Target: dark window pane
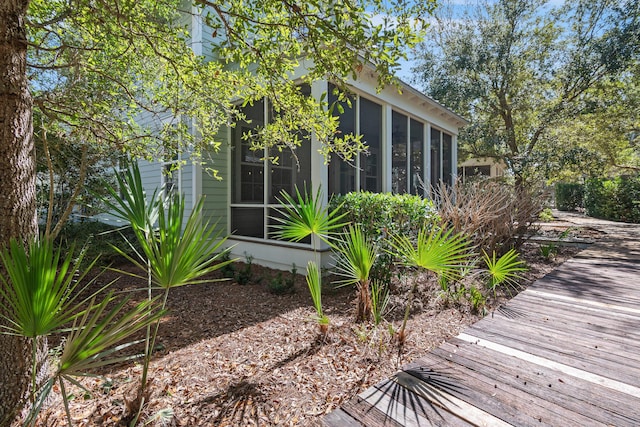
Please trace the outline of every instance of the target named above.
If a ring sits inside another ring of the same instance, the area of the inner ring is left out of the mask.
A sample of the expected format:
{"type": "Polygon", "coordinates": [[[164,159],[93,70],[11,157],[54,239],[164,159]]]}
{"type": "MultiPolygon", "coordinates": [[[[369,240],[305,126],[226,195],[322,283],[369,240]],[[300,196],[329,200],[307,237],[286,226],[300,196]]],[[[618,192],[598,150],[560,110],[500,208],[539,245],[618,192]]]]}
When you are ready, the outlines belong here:
{"type": "Polygon", "coordinates": [[[374,102],[364,98],[360,98],[360,133],[363,137],[363,141],[368,147],[368,155],[360,155],[361,180],[360,185],[362,190],[366,191],[377,192],[381,192],[382,172],[382,154],[381,149],[382,127],[382,106],[374,102]]]}
{"type": "Polygon", "coordinates": [[[407,152],[408,127],[407,124],[408,118],[404,115],[394,111],[392,113],[392,191],[395,193],[407,193],[407,163],[408,159],[407,152]]]}
{"type": "Polygon", "coordinates": [[[452,135],[442,132],[442,146],[443,154],[442,152],[443,164],[442,166],[443,170],[443,180],[447,185],[451,185],[453,182],[453,156],[452,135]]]}
{"type": "Polygon", "coordinates": [[[464,167],[464,172],[465,178],[471,178],[477,176],[489,177],[491,173],[491,165],[479,165],[477,166],[468,166],[464,167]]]}
{"type": "MultiPolygon", "coordinates": [[[[355,190],[355,170],[354,166],[345,162],[336,155],[331,155],[331,160],[328,167],[329,183],[329,194],[345,194],[355,190]]],[[[341,114],[338,107],[334,107],[333,114],[339,118],[339,136],[355,133],[355,97],[351,97],[351,107],[345,102],[341,103],[343,111],[341,114]]],[[[337,101],[337,96],[333,94],[334,84],[328,84],[328,102],[330,106],[337,101]]]]}
{"type": "Polygon", "coordinates": [[[441,131],[432,128],[430,141],[431,147],[431,186],[436,188],[440,185],[441,161],[440,163],[441,131]]]}
{"type": "Polygon", "coordinates": [[[264,208],[255,208],[233,207],[231,209],[231,230],[233,234],[241,236],[264,238],[264,208]]]}
{"type": "Polygon", "coordinates": [[[423,168],[424,162],[424,124],[412,119],[411,118],[410,125],[411,157],[411,175],[410,192],[414,194],[423,194],[424,184],[425,180],[423,168]]]}
{"type": "Polygon", "coordinates": [[[264,107],[264,101],[260,100],[251,105],[245,106],[242,110],[246,117],[246,121],[237,123],[236,127],[232,131],[232,145],[233,149],[232,154],[232,203],[262,203],[264,200],[264,162],[262,159],[264,156],[264,152],[259,150],[255,151],[250,149],[250,141],[243,139],[243,135],[247,134],[251,130],[263,125],[264,107]]]}
{"type": "Polygon", "coordinates": [[[302,145],[293,152],[286,149],[281,153],[278,153],[279,160],[277,164],[270,163],[270,190],[269,199],[270,203],[277,203],[277,198],[280,198],[280,192],[285,191],[290,194],[295,194],[295,186],[303,193],[305,187],[310,188],[311,178],[311,142],[307,139],[303,139],[302,145]]]}

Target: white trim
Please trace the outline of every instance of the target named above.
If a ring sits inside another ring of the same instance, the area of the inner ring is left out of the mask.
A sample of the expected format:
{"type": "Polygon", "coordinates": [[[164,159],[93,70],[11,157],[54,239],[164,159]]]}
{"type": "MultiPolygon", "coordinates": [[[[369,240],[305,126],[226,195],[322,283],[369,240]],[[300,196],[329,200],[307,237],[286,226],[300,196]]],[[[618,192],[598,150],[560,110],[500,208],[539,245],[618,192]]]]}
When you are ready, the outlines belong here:
{"type": "Polygon", "coordinates": [[[202,13],[202,9],[196,5],[192,5],[191,10],[192,11],[191,18],[191,47],[195,55],[200,56],[203,54],[203,30],[202,13]]]}
{"type": "Polygon", "coordinates": [[[431,180],[431,122],[425,123],[424,136],[424,140],[425,154],[424,158],[425,168],[424,180],[425,184],[424,195],[425,198],[429,198],[431,195],[431,189],[432,185],[431,180]]]}
{"type": "Polygon", "coordinates": [[[458,157],[457,141],[458,139],[457,135],[452,135],[452,183],[453,185],[457,181],[458,157]]]}
{"type": "Polygon", "coordinates": [[[392,114],[393,110],[391,104],[385,103],[383,105],[383,118],[384,130],[381,136],[381,150],[384,154],[383,159],[381,190],[384,192],[391,192],[393,189],[393,182],[392,178],[393,168],[393,135],[392,114]]]}
{"type": "MultiPolygon", "coordinates": [[[[360,135],[360,95],[356,94],[355,100],[354,111],[354,122],[355,135],[360,135]]],[[[354,191],[361,191],[360,178],[361,180],[360,154],[357,154],[355,158],[354,187],[354,191]]]]}

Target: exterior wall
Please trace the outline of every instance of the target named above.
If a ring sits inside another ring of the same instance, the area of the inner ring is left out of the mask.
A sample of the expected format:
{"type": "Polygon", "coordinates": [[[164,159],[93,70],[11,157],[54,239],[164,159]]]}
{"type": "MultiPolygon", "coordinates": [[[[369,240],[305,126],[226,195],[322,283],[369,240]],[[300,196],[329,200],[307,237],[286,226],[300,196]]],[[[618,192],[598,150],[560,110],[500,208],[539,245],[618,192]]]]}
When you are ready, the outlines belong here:
{"type": "MultiPolygon", "coordinates": [[[[408,86],[386,88],[378,93],[376,89],[376,79],[372,71],[365,69],[356,81],[348,81],[353,91],[361,98],[369,99],[382,106],[380,154],[382,158],[381,177],[381,191],[391,191],[392,154],[391,149],[392,130],[391,125],[392,110],[423,123],[423,161],[422,170],[427,181],[431,175],[430,138],[432,129],[448,133],[452,139],[452,161],[454,166],[457,158],[457,131],[466,121],[408,86]]],[[[203,214],[205,221],[218,224],[224,234],[232,233],[231,224],[232,158],[231,129],[222,129],[218,138],[223,144],[220,151],[202,159],[206,164],[191,163],[187,152],[182,155],[183,165],[179,171],[179,191],[185,195],[188,215],[201,194],[205,196],[203,214]],[[217,179],[207,172],[208,168],[217,170],[222,180],[217,179]]],[[[242,259],[247,254],[253,256],[256,263],[287,270],[295,263],[299,268],[304,268],[309,260],[314,258],[313,245],[291,243],[259,238],[246,237],[231,234],[227,245],[233,247],[231,254],[242,259]]],[[[211,47],[214,42],[211,33],[203,26],[199,8],[193,6],[191,15],[185,15],[185,22],[192,30],[192,47],[195,53],[204,55],[209,60],[215,60],[211,47]]],[[[329,174],[323,156],[317,152],[321,143],[312,135],[311,142],[311,181],[314,194],[319,187],[324,189],[323,204],[328,202],[329,174]]],[[[144,184],[149,195],[163,183],[163,162],[139,162],[144,184]]],[[[326,81],[313,82],[311,89],[312,96],[318,98],[329,89],[326,81]]],[[[330,254],[325,245],[318,244],[316,248],[321,255],[323,265],[330,264],[330,254]]],[[[308,62],[302,59],[301,65],[289,78],[295,80],[306,74],[308,62]]],[[[442,150],[440,150],[440,163],[442,163],[442,150]]],[[[452,166],[452,176],[457,171],[452,166]]],[[[265,206],[269,205],[265,198],[265,206]]]]}
{"type": "Polygon", "coordinates": [[[458,165],[459,169],[460,169],[459,174],[463,179],[467,177],[464,176],[464,169],[470,167],[488,167],[490,172],[489,177],[491,178],[495,178],[504,176],[507,169],[506,165],[502,161],[498,161],[492,158],[471,158],[466,160],[458,165]]]}
{"type": "MultiPolygon", "coordinates": [[[[211,160],[206,160],[205,168],[209,168],[217,170],[222,180],[216,179],[211,171],[201,170],[200,174],[201,182],[201,192],[205,197],[203,211],[203,217],[212,224],[216,222],[226,235],[230,232],[228,225],[229,204],[230,200],[229,193],[230,176],[229,167],[229,147],[228,143],[224,142],[221,147],[219,152],[211,155],[211,160]]],[[[222,129],[219,136],[219,140],[227,141],[229,129],[222,129]]]]}

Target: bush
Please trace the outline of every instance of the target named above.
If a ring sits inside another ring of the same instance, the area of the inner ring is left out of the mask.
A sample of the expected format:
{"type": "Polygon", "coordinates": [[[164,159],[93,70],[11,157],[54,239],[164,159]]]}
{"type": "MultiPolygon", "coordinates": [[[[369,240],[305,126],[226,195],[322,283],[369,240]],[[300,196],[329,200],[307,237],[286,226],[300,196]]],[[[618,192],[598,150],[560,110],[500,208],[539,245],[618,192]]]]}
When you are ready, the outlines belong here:
{"type": "Polygon", "coordinates": [[[555,187],[556,209],[563,211],[574,211],[583,206],[584,186],[578,183],[557,183],[555,187]]]}
{"type": "Polygon", "coordinates": [[[392,273],[393,258],[386,250],[391,250],[390,235],[397,235],[416,236],[419,230],[425,226],[429,228],[439,222],[437,211],[432,202],[416,195],[404,194],[357,192],[353,192],[345,195],[334,196],[330,202],[330,211],[343,204],[339,212],[345,214],[344,221],[359,225],[364,234],[373,240],[378,248],[379,255],[372,269],[370,278],[389,284],[392,273]]]}
{"type": "Polygon", "coordinates": [[[272,278],[267,284],[267,288],[270,293],[277,295],[281,295],[290,294],[295,292],[295,280],[297,272],[297,268],[294,264],[289,275],[285,277],[282,272],[278,272],[276,276],[272,278]]]}
{"type": "Polygon", "coordinates": [[[113,245],[121,249],[126,253],[134,256],[134,251],[125,240],[124,237],[139,250],[136,238],[131,228],[114,227],[110,225],[97,221],[85,221],[81,222],[67,222],[60,233],[55,240],[55,244],[66,250],[70,249],[75,242],[76,257],[80,250],[85,250],[84,262],[87,263],[100,256],[99,265],[106,265],[120,258],[120,257],[111,245],[113,245]]]}
{"type": "Polygon", "coordinates": [[[538,220],[538,216],[542,209],[543,198],[535,190],[517,189],[507,183],[491,180],[482,180],[456,184],[454,190],[444,185],[440,187],[437,195],[439,200],[439,213],[443,227],[452,229],[457,233],[461,233],[469,237],[478,251],[502,254],[513,248],[517,248],[529,238],[535,231],[533,224],[538,220]]]}
{"type": "Polygon", "coordinates": [[[616,221],[640,223],[640,176],[628,177],[630,176],[624,176],[611,179],[594,178],[586,181],[584,193],[584,206],[587,215],[594,217],[616,221]]]}

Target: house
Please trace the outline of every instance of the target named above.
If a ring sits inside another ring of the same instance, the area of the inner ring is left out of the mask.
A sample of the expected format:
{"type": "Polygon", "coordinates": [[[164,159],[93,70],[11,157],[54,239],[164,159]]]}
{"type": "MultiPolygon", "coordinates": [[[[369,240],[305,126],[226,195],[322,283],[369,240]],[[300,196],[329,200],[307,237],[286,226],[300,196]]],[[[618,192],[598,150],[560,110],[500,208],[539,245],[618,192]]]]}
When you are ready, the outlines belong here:
{"type": "MultiPolygon", "coordinates": [[[[185,194],[187,206],[192,206],[200,195],[206,195],[203,214],[217,222],[230,236],[228,242],[237,256],[251,255],[256,263],[288,270],[294,264],[302,267],[313,257],[311,243],[293,243],[276,240],[270,233],[280,191],[293,192],[295,186],[315,192],[319,186],[323,191],[325,204],[331,194],[358,191],[410,193],[427,195],[430,184],[442,181],[452,183],[456,174],[458,129],[468,121],[406,84],[377,91],[375,73],[365,67],[356,79],[348,82],[353,94],[352,108],[346,107],[340,115],[340,132],[361,134],[368,147],[368,155],[359,155],[352,166],[335,157],[327,164],[318,150],[321,144],[313,137],[296,151],[297,161],[288,153],[281,153],[278,165],[262,159],[269,153],[254,153],[241,137],[247,130],[265,123],[269,115],[269,101],[265,100],[243,107],[247,120],[221,132],[219,139],[228,141],[211,159],[222,180],[218,180],[207,173],[202,165],[189,161],[188,154],[162,162],[139,161],[142,176],[149,193],[163,184],[169,184],[175,190],[185,194]],[[168,172],[176,161],[184,164],[180,169],[168,172]]],[[[329,103],[334,101],[331,82],[323,80],[301,87],[307,94],[318,99],[327,92],[329,103]]],[[[193,49],[200,54],[208,43],[203,31],[193,31],[193,49]]],[[[306,67],[303,60],[293,80],[304,75],[306,67]]]]}
{"type": "Polygon", "coordinates": [[[496,178],[503,177],[507,171],[507,167],[503,160],[498,160],[494,158],[480,157],[471,157],[458,165],[458,178],[464,182],[469,179],[474,177],[491,178],[496,178]]]}

